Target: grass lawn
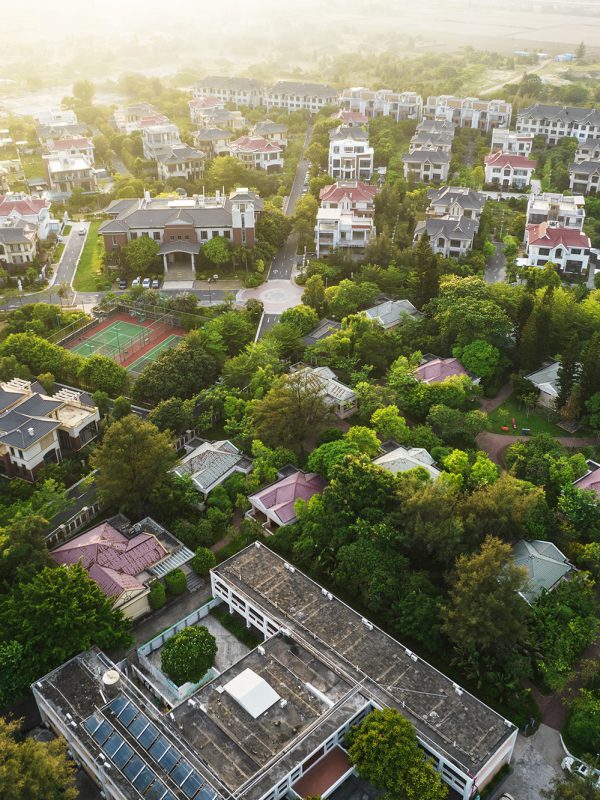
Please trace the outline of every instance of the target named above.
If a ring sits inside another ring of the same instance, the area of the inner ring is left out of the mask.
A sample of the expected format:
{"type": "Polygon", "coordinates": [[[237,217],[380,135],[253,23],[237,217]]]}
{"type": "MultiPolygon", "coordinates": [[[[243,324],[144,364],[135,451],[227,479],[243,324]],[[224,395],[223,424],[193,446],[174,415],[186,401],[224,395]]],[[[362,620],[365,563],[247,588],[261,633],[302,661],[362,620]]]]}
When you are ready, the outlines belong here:
{"type": "Polygon", "coordinates": [[[102,223],[99,219],[91,222],[89,230],[74,280],[73,286],[76,291],[95,291],[97,279],[102,278],[102,255],[104,251],[104,246],[102,238],[98,236],[98,229],[102,223]]]}
{"type": "Polygon", "coordinates": [[[529,428],[532,434],[547,433],[556,436],[569,436],[568,432],[551,422],[538,410],[529,411],[511,395],[504,403],[488,415],[492,432],[508,435],[520,434],[522,428],[529,428]],[[512,426],[512,418],[514,418],[517,426],[516,431],[512,426]],[[509,426],[509,431],[502,431],[501,426],[509,426]]]}
{"type": "Polygon", "coordinates": [[[72,227],[71,223],[64,226],[61,236],[67,236],[71,233],[72,227]]]}
{"type": "Polygon", "coordinates": [[[57,246],[54,253],[53,262],[57,264],[60,260],[65,247],[65,244],[61,241],[57,246]]]}

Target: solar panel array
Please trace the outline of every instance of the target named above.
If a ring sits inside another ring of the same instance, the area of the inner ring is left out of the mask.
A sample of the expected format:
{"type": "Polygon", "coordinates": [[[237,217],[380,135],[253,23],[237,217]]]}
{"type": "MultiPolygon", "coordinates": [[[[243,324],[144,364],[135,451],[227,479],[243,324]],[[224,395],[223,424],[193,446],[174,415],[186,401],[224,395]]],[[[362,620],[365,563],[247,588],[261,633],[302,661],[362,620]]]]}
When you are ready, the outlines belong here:
{"type": "Polygon", "coordinates": [[[149,757],[149,761],[164,771],[188,800],[215,800],[215,792],[200,774],[194,769],[170,740],[166,738],[146,716],[123,695],[119,694],[104,710],[105,716],[95,712],[84,721],[84,726],[106,755],[146,800],[178,800],[175,794],[163,783],[149,763],[142,759],[119,731],[119,726],[123,727],[149,757]]]}

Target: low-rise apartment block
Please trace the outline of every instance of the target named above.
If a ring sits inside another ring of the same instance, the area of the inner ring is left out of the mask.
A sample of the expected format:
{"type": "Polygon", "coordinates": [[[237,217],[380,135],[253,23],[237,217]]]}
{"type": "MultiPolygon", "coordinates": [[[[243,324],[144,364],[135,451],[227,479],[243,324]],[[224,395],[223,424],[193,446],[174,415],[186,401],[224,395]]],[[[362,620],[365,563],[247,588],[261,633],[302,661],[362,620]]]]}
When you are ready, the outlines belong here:
{"type": "Polygon", "coordinates": [[[205,97],[215,98],[225,103],[230,103],[236,106],[241,106],[257,107],[261,105],[262,99],[262,85],[260,81],[254,79],[217,76],[208,76],[194,85],[193,94],[194,99],[205,97]]]}
{"type": "Polygon", "coordinates": [[[526,226],[525,241],[527,256],[529,266],[542,267],[549,262],[553,262],[562,272],[581,274],[585,272],[588,267],[591,243],[589,237],[579,230],[551,225],[546,222],[526,226]]]}
{"type": "Polygon", "coordinates": [[[204,97],[194,98],[188,101],[190,116],[191,121],[195,124],[204,125],[204,116],[209,112],[225,109],[225,101],[219,99],[215,97],[202,96],[204,97]]]}
{"type": "Polygon", "coordinates": [[[62,228],[62,222],[53,218],[50,211],[51,202],[44,198],[38,198],[20,193],[10,193],[6,195],[0,195],[0,227],[11,226],[18,226],[22,223],[26,223],[35,227],[38,239],[45,240],[50,233],[59,234],[62,228]]]}
{"type": "Polygon", "coordinates": [[[445,152],[435,149],[420,149],[401,156],[404,164],[404,177],[410,183],[441,183],[448,180],[451,157],[450,153],[445,152]]]}
{"type": "Polygon", "coordinates": [[[570,181],[570,189],[575,193],[580,193],[584,195],[597,195],[600,187],[600,160],[588,160],[580,163],[571,164],[569,169],[570,181]]]}
{"type": "Polygon", "coordinates": [[[301,110],[307,110],[315,114],[325,106],[338,104],[339,92],[334,88],[323,84],[286,81],[280,81],[271,87],[264,90],[263,95],[263,105],[268,109],[281,109],[290,112],[301,110]]]}
{"type": "Polygon", "coordinates": [[[485,182],[490,185],[499,187],[501,189],[514,189],[521,190],[531,185],[531,180],[536,167],[536,162],[524,156],[507,154],[500,151],[489,155],[485,159],[485,182]]]}
{"type": "Polygon", "coordinates": [[[505,128],[495,128],[492,133],[491,151],[492,153],[500,151],[506,153],[526,156],[530,155],[533,146],[534,134],[530,133],[520,133],[517,131],[511,131],[505,128]]]}
{"type": "Polygon", "coordinates": [[[572,136],[582,142],[588,139],[600,137],[600,111],[593,108],[585,108],[566,106],[558,106],[536,103],[518,112],[516,125],[517,131],[544,137],[549,144],[555,144],[563,138],[572,136]]]}
{"type": "Polygon", "coordinates": [[[330,140],[328,166],[328,172],[335,180],[370,180],[373,174],[374,158],[374,149],[369,146],[368,133],[364,130],[356,127],[346,128],[340,127],[330,132],[330,140]]]}
{"type": "Polygon", "coordinates": [[[545,222],[558,227],[572,228],[582,231],[585,218],[585,198],[580,195],[568,195],[548,192],[536,195],[531,193],[528,201],[526,223],[528,225],[536,225],[545,222]]]}
{"type": "Polygon", "coordinates": [[[163,180],[167,180],[171,178],[182,178],[189,181],[197,180],[203,177],[204,171],[205,153],[182,143],[174,146],[169,150],[161,154],[157,159],[157,165],[158,177],[163,180]]]}
{"type": "Polygon", "coordinates": [[[422,97],[414,92],[395,92],[388,89],[372,90],[362,87],[354,87],[342,91],[339,101],[342,108],[349,111],[358,112],[368,118],[385,117],[389,116],[398,121],[409,119],[417,121],[421,119],[423,107],[422,97]]]}
{"type": "Polygon", "coordinates": [[[489,132],[496,128],[509,128],[512,112],[512,104],[496,99],[487,101],[472,97],[462,98],[446,95],[429,96],[423,110],[424,119],[445,119],[457,126],[477,129],[483,132],[489,132]]]}
{"type": "Polygon", "coordinates": [[[284,162],[283,155],[283,150],[281,146],[260,136],[243,136],[229,143],[228,149],[230,155],[240,160],[248,166],[257,169],[262,169],[269,172],[276,171],[280,171],[283,167],[284,162]]]}
{"type": "Polygon", "coordinates": [[[466,256],[472,250],[474,238],[479,228],[478,220],[468,218],[464,216],[459,219],[448,219],[431,217],[417,223],[414,235],[414,245],[418,242],[425,233],[427,233],[432,251],[444,257],[460,258],[466,256]]]}
{"type": "Polygon", "coordinates": [[[7,478],[17,477],[32,482],[41,468],[47,463],[59,463],[65,454],[79,450],[98,435],[99,412],[89,395],[70,390],[63,389],[51,396],[45,393],[40,385],[18,379],[0,383],[0,468],[7,478]]]}
{"type": "Polygon", "coordinates": [[[164,124],[154,125],[150,125],[142,129],[142,135],[143,155],[146,160],[158,160],[159,157],[169,153],[174,146],[181,144],[179,128],[174,124],[169,122],[164,124]]]}

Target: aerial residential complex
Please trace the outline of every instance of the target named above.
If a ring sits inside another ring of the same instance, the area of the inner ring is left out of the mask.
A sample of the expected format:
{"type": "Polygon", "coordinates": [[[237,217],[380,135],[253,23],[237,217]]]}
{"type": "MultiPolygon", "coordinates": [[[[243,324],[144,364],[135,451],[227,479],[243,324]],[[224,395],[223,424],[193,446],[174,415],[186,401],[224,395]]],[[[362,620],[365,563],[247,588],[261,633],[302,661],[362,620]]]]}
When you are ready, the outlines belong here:
{"type": "Polygon", "coordinates": [[[421,96],[413,92],[397,92],[387,89],[382,89],[374,91],[366,88],[357,87],[343,90],[339,99],[339,103],[342,109],[354,112],[358,112],[367,118],[390,117],[398,121],[406,119],[421,120],[423,105],[421,96]]]}
{"type": "Polygon", "coordinates": [[[521,110],[517,114],[516,128],[519,133],[528,133],[545,138],[548,144],[557,144],[562,138],[573,137],[583,142],[588,139],[600,138],[600,113],[597,109],[566,106],[545,105],[537,103],[529,107],[521,110]]]}
{"type": "Polygon", "coordinates": [[[495,128],[509,128],[512,112],[511,104],[501,100],[495,100],[485,101],[470,97],[462,98],[446,95],[438,96],[429,96],[423,108],[423,117],[429,120],[444,119],[459,127],[474,128],[486,133],[491,131],[495,128]]]}

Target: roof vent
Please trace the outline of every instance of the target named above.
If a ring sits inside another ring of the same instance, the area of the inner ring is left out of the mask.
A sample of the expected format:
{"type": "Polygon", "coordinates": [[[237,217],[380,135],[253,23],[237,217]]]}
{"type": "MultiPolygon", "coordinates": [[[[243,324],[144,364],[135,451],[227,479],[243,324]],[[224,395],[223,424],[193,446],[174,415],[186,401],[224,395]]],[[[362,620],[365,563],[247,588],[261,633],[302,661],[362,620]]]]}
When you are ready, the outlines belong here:
{"type": "Polygon", "coordinates": [[[120,679],[119,672],[114,669],[109,669],[104,673],[102,677],[102,681],[105,686],[112,686],[118,683],[120,679]]]}
{"type": "Polygon", "coordinates": [[[27,430],[29,436],[32,437],[34,436],[35,432],[33,427],[29,427],[27,430]]]}

